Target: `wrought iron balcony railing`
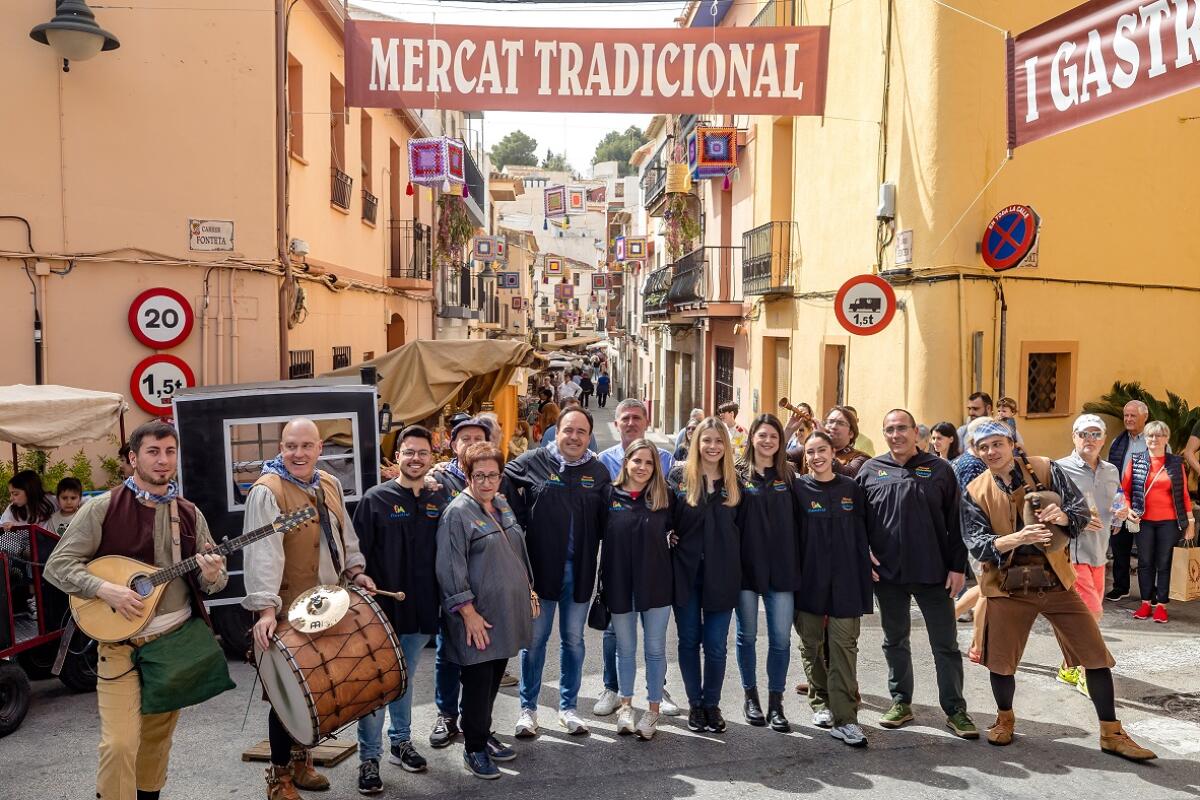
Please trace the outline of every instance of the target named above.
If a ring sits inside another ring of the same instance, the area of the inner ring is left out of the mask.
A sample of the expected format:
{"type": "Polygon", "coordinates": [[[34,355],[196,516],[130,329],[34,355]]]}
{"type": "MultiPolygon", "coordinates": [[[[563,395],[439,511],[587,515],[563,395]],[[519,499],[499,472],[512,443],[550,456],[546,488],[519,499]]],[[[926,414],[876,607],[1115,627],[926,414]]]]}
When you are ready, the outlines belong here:
{"type": "Polygon", "coordinates": [[[647,317],[666,314],[668,310],[668,295],[671,285],[671,266],[669,265],[652,272],[648,275],[643,291],[643,307],[644,313],[647,317]]]}
{"type": "Polygon", "coordinates": [[[766,223],[743,234],[743,245],[742,286],[744,295],[792,294],[794,290],[795,281],[792,268],[800,256],[795,223],[781,221],[766,223]]]}
{"type": "Polygon", "coordinates": [[[378,207],[378,198],[364,188],[362,191],[362,219],[372,224],[376,223],[378,207]]]}
{"type": "Polygon", "coordinates": [[[390,277],[402,279],[432,280],[432,245],[433,239],[431,226],[411,220],[394,220],[389,220],[390,246],[390,277]]]}
{"type": "Polygon", "coordinates": [[[338,207],[349,210],[351,202],[353,179],[348,175],[335,167],[331,169],[331,202],[338,207]]]}
{"type": "Polygon", "coordinates": [[[737,291],[737,273],[741,260],[742,248],[726,246],[707,246],[696,249],[671,265],[672,273],[668,301],[672,307],[684,306],[694,308],[701,308],[711,303],[731,303],[740,302],[740,296],[737,291]]]}

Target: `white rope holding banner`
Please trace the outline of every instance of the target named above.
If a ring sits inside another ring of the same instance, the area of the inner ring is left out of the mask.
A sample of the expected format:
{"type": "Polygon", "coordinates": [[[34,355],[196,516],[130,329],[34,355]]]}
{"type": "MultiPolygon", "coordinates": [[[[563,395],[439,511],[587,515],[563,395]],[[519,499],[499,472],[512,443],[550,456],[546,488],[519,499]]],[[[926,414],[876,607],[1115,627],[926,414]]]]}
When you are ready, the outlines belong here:
{"type": "Polygon", "coordinates": [[[962,222],[966,216],[996,179],[1005,166],[1011,161],[1011,155],[1006,155],[1000,166],[995,171],[982,188],[954,223],[947,233],[930,254],[931,261],[934,254],[936,254],[962,222]]]}

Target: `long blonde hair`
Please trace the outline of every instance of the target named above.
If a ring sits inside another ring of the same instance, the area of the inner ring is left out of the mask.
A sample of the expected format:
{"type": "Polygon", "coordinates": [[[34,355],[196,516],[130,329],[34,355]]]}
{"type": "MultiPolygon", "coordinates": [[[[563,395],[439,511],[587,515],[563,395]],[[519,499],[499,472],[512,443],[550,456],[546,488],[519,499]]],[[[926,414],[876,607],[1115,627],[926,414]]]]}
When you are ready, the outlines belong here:
{"type": "Polygon", "coordinates": [[[638,451],[644,449],[649,449],[653,457],[653,472],[644,490],[646,497],[646,506],[652,511],[657,511],[666,508],[669,502],[668,489],[662,471],[658,447],[645,438],[640,438],[631,443],[624,451],[621,467],[615,482],[617,486],[623,488],[626,481],[630,479],[627,467],[629,459],[638,451]]]}
{"type": "Polygon", "coordinates": [[[725,448],[720,465],[726,496],[724,504],[729,507],[737,506],[740,500],[739,484],[735,467],[735,456],[727,427],[718,417],[710,416],[701,421],[693,432],[687,460],[684,467],[684,479],[687,489],[687,504],[693,507],[699,506],[705,487],[700,444],[701,436],[708,430],[718,431],[725,448]]]}

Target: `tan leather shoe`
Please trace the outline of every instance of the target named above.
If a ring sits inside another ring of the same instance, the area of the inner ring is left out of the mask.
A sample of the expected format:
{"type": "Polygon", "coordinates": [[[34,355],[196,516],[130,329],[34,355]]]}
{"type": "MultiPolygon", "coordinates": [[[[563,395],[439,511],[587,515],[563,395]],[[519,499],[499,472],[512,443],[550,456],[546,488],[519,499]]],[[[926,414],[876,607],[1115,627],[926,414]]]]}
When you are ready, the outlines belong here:
{"type": "Polygon", "coordinates": [[[304,800],[297,791],[293,781],[291,768],[271,766],[266,770],[267,800],[304,800]]]}
{"type": "Polygon", "coordinates": [[[1103,752],[1119,756],[1132,761],[1143,761],[1152,760],[1157,758],[1155,753],[1138,745],[1124,730],[1119,720],[1111,722],[1101,722],[1100,746],[1103,752]]]}
{"type": "Polygon", "coordinates": [[[293,748],[291,752],[292,762],[292,779],[296,787],[307,790],[316,791],[327,791],[330,787],[330,783],[327,778],[314,769],[311,753],[307,748],[293,748]]]}
{"type": "Polygon", "coordinates": [[[1009,745],[1013,741],[1015,726],[1015,713],[1011,710],[1006,711],[998,711],[994,724],[987,729],[987,739],[990,744],[1001,746],[1009,745]]]}

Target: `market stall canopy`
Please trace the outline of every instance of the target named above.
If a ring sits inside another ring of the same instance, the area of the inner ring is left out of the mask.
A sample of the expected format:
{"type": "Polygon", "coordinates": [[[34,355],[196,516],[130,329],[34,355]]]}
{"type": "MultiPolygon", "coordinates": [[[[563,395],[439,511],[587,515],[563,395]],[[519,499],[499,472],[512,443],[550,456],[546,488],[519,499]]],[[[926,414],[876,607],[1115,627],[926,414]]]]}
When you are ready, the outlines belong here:
{"type": "Polygon", "coordinates": [[[560,350],[579,347],[583,347],[601,341],[601,338],[596,336],[578,336],[554,341],[548,341],[541,344],[543,348],[549,350],[560,350]]]}
{"type": "Polygon", "coordinates": [[[51,449],[83,441],[101,439],[113,433],[128,407],[122,394],[79,389],[55,385],[20,385],[0,386],[0,440],[30,448],[51,449]]]}
{"type": "Polygon", "coordinates": [[[415,423],[439,413],[445,405],[452,404],[455,410],[489,400],[509,383],[517,368],[535,366],[537,361],[533,348],[525,342],[496,340],[422,340],[408,343],[375,359],[328,373],[330,377],[357,377],[362,367],[374,366],[378,373],[378,389],[380,400],[390,404],[394,420],[415,423]]]}

